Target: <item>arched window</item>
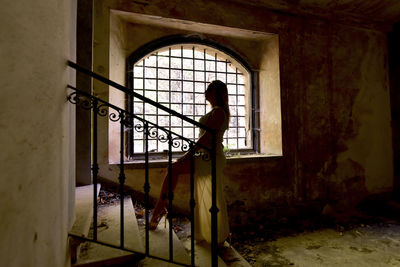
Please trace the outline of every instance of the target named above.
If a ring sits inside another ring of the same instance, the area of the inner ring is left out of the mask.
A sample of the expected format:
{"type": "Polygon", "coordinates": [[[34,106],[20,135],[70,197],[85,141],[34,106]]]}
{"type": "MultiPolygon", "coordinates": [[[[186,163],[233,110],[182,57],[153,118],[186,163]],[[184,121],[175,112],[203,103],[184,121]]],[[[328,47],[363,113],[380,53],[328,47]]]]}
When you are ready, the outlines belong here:
{"type": "MultiPolygon", "coordinates": [[[[211,109],[205,99],[205,90],[210,82],[217,79],[227,83],[231,116],[228,130],[225,134],[223,144],[228,150],[253,150],[253,143],[251,131],[252,120],[251,111],[251,73],[245,65],[231,55],[213,46],[202,44],[185,42],[162,46],[151,50],[147,47],[141,55],[137,51],[128,59],[128,85],[132,90],[188,117],[197,121],[211,109]]],[[[179,119],[153,107],[136,98],[131,98],[128,102],[128,108],[141,117],[191,139],[197,140],[199,129],[179,119]]],[[[131,155],[145,152],[145,145],[143,133],[132,131],[129,136],[131,155]]],[[[168,149],[168,144],[154,139],[149,141],[149,152],[163,152],[168,149]]]]}

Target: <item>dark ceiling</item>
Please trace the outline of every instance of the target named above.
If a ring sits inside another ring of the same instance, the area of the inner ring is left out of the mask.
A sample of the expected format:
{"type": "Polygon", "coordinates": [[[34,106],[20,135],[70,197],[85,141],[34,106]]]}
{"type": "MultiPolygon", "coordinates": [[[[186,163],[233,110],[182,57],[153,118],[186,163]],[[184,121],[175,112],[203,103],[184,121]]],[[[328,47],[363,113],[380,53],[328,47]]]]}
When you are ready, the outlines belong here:
{"type": "Polygon", "coordinates": [[[310,16],[315,16],[335,20],[351,22],[359,24],[363,23],[377,27],[389,28],[395,23],[400,21],[400,0],[230,0],[230,1],[246,5],[262,7],[283,12],[290,14],[294,14],[310,16]]]}

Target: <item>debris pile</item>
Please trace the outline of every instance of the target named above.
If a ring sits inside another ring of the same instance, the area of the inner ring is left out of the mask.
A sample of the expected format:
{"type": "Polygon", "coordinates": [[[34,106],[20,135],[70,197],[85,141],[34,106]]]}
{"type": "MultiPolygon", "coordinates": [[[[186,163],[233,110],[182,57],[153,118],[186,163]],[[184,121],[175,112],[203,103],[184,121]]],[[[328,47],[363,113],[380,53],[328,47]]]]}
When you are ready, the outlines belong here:
{"type": "Polygon", "coordinates": [[[101,189],[99,193],[98,201],[98,205],[114,205],[119,203],[120,196],[119,195],[119,194],[107,191],[103,189],[101,189]]]}

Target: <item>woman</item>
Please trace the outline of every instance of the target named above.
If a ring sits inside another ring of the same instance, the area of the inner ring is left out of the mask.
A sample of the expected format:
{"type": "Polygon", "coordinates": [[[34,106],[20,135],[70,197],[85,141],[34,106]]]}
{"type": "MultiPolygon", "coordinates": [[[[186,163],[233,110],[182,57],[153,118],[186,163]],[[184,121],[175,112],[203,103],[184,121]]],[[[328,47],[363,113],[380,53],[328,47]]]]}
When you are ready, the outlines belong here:
{"type": "MultiPolygon", "coordinates": [[[[218,215],[218,243],[222,245],[229,233],[229,227],[226,203],[223,194],[223,172],[226,162],[222,144],[224,132],[228,128],[230,115],[228,101],[228,97],[227,86],[218,79],[210,83],[205,93],[206,100],[211,104],[212,110],[201,118],[199,122],[211,128],[216,130],[216,167],[217,189],[217,206],[219,210],[218,215]]],[[[211,244],[211,214],[209,211],[212,205],[211,190],[211,160],[205,160],[200,156],[196,156],[194,160],[195,199],[196,203],[195,210],[195,237],[197,241],[205,240],[211,244]]],[[[199,145],[211,148],[212,140],[212,134],[200,128],[200,134],[198,142],[194,147],[194,151],[187,153],[172,165],[172,190],[174,190],[178,180],[178,176],[184,174],[190,174],[190,158],[192,153],[200,150],[204,153],[208,153],[199,147],[199,145]]],[[[168,200],[169,184],[169,173],[167,173],[163,183],[159,199],[154,210],[149,226],[150,230],[156,229],[160,219],[165,212],[168,200]]]]}

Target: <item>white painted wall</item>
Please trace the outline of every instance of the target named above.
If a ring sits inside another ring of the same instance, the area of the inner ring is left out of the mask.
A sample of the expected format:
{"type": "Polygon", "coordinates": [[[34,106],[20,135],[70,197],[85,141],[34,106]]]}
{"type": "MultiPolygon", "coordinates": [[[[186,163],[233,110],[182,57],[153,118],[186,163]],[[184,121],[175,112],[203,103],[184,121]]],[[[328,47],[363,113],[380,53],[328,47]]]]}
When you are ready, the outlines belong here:
{"type": "Polygon", "coordinates": [[[72,109],[66,101],[66,86],[69,76],[66,64],[70,50],[69,36],[70,10],[71,2],[67,0],[45,0],[39,1],[19,0],[3,2],[0,11],[0,108],[0,137],[1,143],[0,164],[2,168],[0,178],[0,266],[14,267],[33,266],[68,266],[67,234],[72,212],[68,205],[73,184],[74,165],[71,163],[70,144],[73,140],[70,129],[72,109]]]}

